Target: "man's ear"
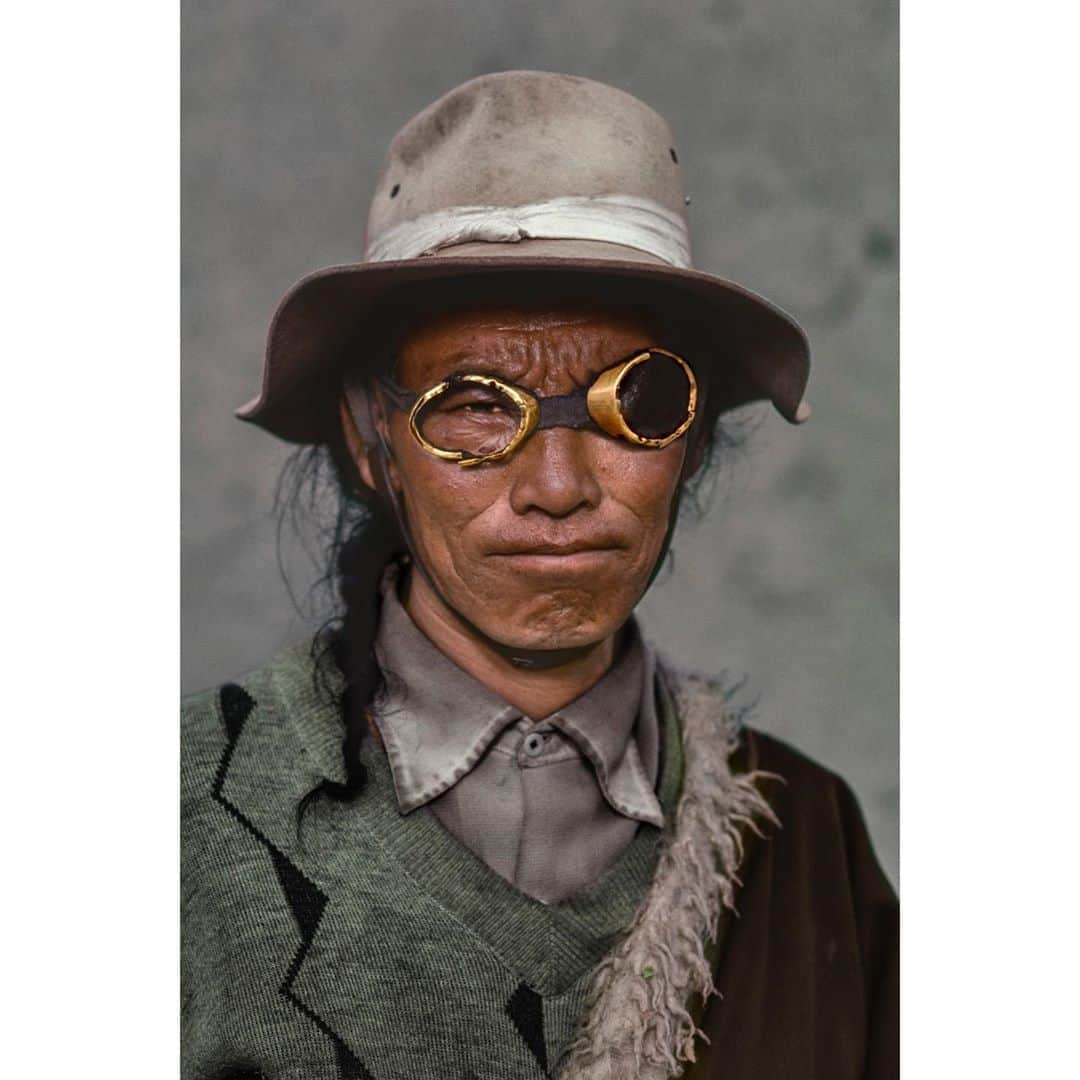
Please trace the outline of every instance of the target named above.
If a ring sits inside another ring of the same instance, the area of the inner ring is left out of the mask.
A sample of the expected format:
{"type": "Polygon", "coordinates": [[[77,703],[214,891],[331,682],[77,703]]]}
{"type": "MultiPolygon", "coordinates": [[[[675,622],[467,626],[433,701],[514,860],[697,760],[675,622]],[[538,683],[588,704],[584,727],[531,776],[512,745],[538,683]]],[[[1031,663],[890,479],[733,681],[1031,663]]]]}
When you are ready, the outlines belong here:
{"type": "Polygon", "coordinates": [[[686,478],[693,477],[703,464],[706,455],[708,439],[704,433],[693,438],[687,449],[688,458],[686,463],[685,472],[686,478]]]}
{"type": "Polygon", "coordinates": [[[345,395],[339,399],[339,415],[346,447],[361,479],[368,488],[375,490],[374,476],[368,456],[368,448],[361,436],[345,395]]]}
{"type": "MultiPolygon", "coordinates": [[[[374,425],[378,423],[384,440],[389,440],[389,434],[380,404],[366,389],[350,388],[339,401],[339,413],[346,447],[364,484],[372,490],[378,490],[375,474],[376,465],[372,456],[379,452],[376,443],[378,438],[374,425]]],[[[390,481],[396,490],[400,490],[400,477],[392,459],[388,466],[390,481]]]]}

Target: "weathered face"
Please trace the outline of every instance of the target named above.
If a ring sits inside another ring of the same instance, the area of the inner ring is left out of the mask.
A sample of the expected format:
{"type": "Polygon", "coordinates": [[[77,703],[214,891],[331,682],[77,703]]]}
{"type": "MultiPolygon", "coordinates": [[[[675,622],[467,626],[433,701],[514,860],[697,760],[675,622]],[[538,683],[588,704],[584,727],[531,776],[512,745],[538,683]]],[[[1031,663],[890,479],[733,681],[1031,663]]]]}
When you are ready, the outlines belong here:
{"type": "MultiPolygon", "coordinates": [[[[538,431],[508,459],[466,468],[428,454],[409,433],[406,414],[389,408],[383,413],[394,460],[390,477],[401,493],[417,550],[443,598],[489,637],[509,647],[533,650],[577,648],[602,641],[620,628],[642,594],[661,551],[687,445],[685,437],[660,450],[644,448],[592,431],[557,428],[538,431]]],[[[425,318],[408,333],[398,357],[396,381],[408,390],[424,391],[455,371],[480,370],[544,395],[564,394],[589,383],[599,372],[648,345],[664,345],[647,319],[614,309],[594,308],[530,310],[526,308],[492,307],[425,318]]]]}

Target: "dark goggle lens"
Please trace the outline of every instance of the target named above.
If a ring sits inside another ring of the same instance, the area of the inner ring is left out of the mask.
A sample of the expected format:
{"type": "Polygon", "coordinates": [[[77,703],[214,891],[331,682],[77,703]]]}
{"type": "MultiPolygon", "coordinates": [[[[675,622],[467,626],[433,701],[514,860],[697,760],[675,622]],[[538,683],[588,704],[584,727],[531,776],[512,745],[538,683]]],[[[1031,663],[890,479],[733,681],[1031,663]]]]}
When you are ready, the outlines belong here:
{"type": "Polygon", "coordinates": [[[675,432],[686,420],[690,411],[691,385],[686,372],[677,361],[661,353],[650,353],[648,357],[628,371],[619,385],[618,396],[620,410],[626,425],[640,437],[652,439],[663,439],[675,432]]]}
{"type": "Polygon", "coordinates": [[[500,452],[510,444],[518,430],[521,418],[520,410],[513,400],[495,388],[473,384],[452,384],[442,393],[428,402],[417,418],[417,428],[425,440],[433,446],[444,451],[461,451],[470,456],[480,457],[500,452]]]}

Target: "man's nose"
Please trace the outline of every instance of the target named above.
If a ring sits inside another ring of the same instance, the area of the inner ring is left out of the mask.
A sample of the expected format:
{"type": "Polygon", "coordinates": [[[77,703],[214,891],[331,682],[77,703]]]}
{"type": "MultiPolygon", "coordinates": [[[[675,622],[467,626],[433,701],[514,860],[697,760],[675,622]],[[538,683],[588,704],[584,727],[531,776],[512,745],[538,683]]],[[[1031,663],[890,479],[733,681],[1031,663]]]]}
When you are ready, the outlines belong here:
{"type": "Polygon", "coordinates": [[[598,481],[590,445],[590,433],[564,428],[552,428],[536,432],[514,456],[510,503],[515,513],[524,514],[536,509],[555,517],[564,517],[579,509],[597,508],[602,498],[602,490],[598,481]]]}

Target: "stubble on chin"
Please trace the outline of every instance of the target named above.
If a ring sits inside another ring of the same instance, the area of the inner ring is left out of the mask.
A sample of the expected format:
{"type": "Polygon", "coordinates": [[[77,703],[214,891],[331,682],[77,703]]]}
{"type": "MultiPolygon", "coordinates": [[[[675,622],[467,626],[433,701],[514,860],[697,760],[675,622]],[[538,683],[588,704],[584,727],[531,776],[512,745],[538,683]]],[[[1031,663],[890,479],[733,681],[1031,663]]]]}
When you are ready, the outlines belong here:
{"type": "Polygon", "coordinates": [[[505,597],[501,612],[499,631],[492,635],[512,646],[534,649],[554,649],[577,648],[602,641],[617,629],[617,625],[611,625],[611,605],[587,589],[566,587],[558,587],[515,602],[505,597]]]}

